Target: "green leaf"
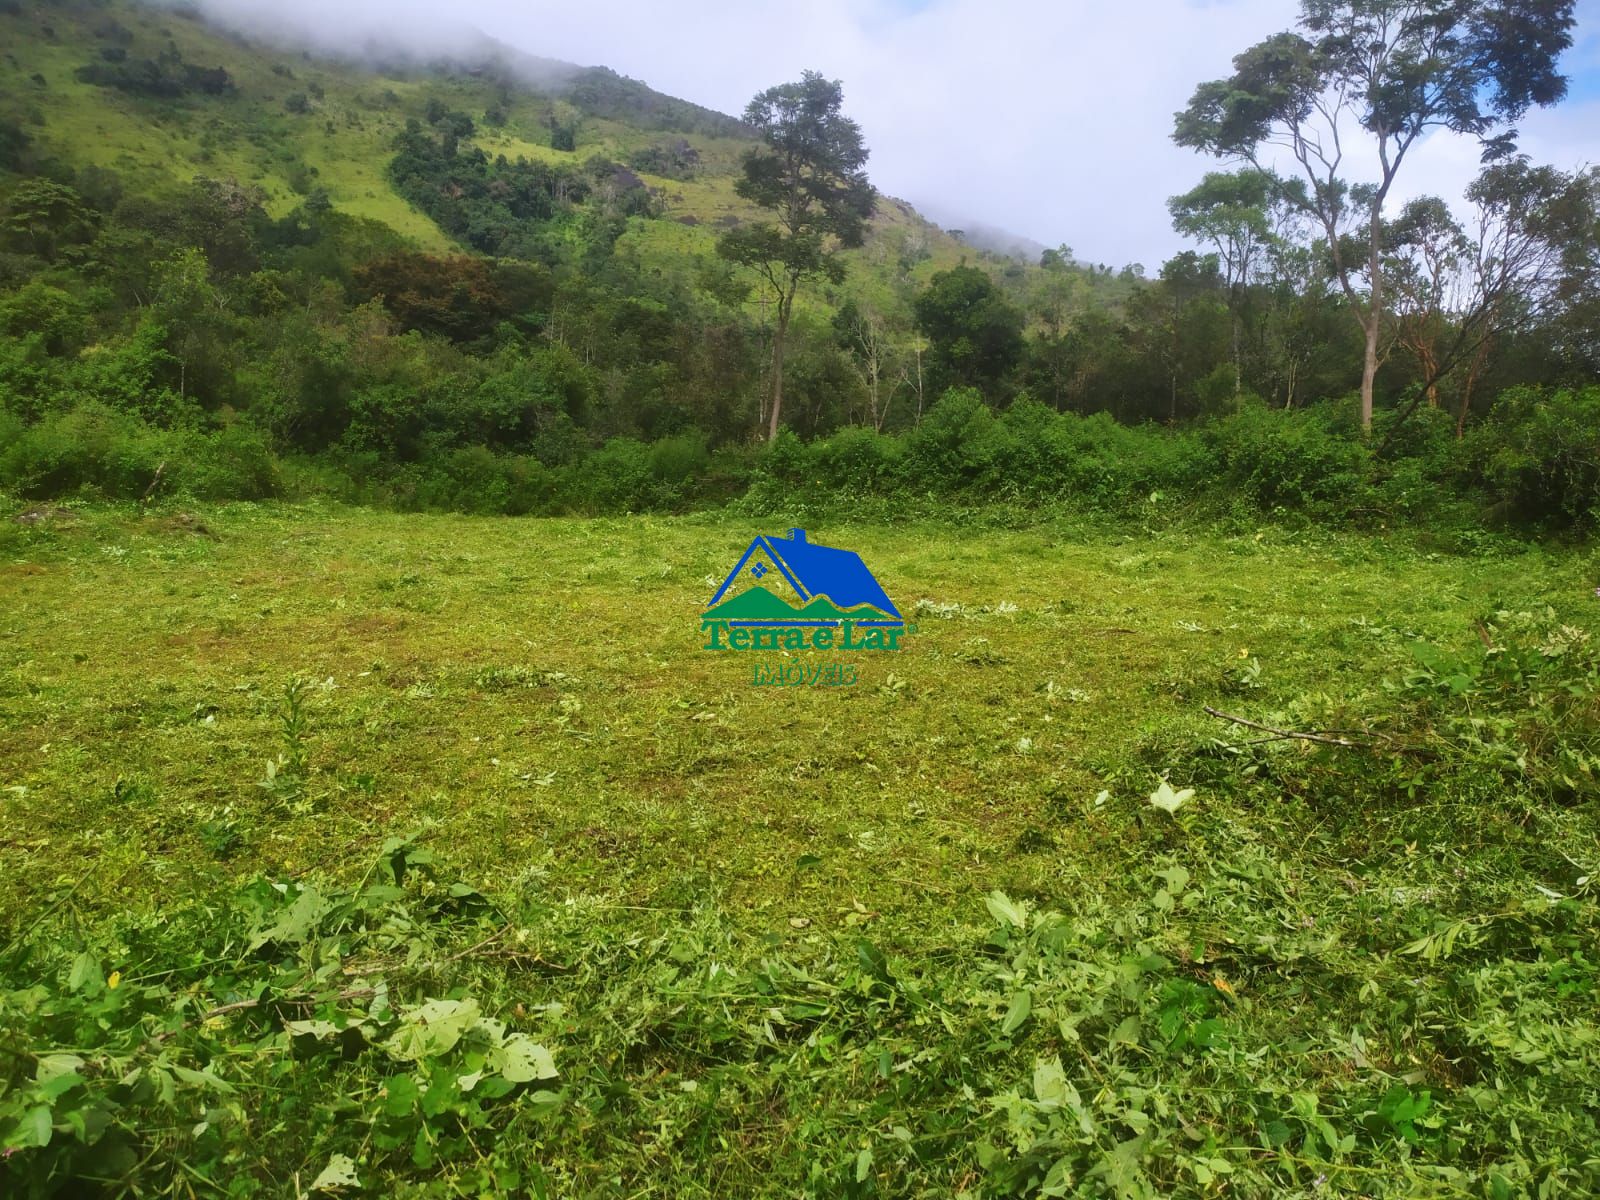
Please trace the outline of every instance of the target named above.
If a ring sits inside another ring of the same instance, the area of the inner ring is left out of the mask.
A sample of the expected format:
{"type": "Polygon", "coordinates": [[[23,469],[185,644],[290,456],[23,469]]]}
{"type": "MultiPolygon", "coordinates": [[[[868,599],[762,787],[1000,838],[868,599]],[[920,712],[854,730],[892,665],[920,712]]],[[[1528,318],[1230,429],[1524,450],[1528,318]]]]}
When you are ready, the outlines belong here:
{"type": "Polygon", "coordinates": [[[1156,873],[1166,881],[1166,889],[1173,897],[1181,894],[1188,884],[1190,879],[1190,872],[1180,864],[1156,873]]]}
{"type": "Polygon", "coordinates": [[[550,1051],[543,1045],[535,1043],[526,1034],[513,1033],[506,1038],[502,1046],[491,1052],[489,1059],[491,1066],[499,1059],[504,1063],[496,1069],[511,1083],[520,1083],[557,1078],[559,1074],[550,1051]]]}
{"type": "Polygon", "coordinates": [[[448,1052],[479,1019],[479,1009],[476,1001],[468,1000],[430,1000],[408,1011],[393,1034],[383,1045],[391,1056],[401,1061],[416,1061],[448,1052]]]}
{"type": "Polygon", "coordinates": [[[891,979],[886,959],[881,950],[867,939],[857,939],[858,958],[863,969],[875,977],[886,982],[891,979]]]}
{"type": "Polygon", "coordinates": [[[209,1068],[198,1071],[173,1064],[171,1071],[182,1082],[194,1087],[216,1092],[222,1095],[231,1095],[235,1090],[232,1085],[215,1075],[209,1068]]]}
{"type": "Polygon", "coordinates": [[[1195,795],[1195,790],[1189,787],[1175,792],[1169,782],[1163,779],[1157,790],[1150,795],[1149,801],[1152,806],[1172,815],[1195,795]]]}
{"type": "Polygon", "coordinates": [[[989,912],[999,922],[1021,929],[1026,927],[1027,908],[1025,904],[1018,904],[997,889],[987,897],[985,902],[989,912]]]}
{"type": "Polygon", "coordinates": [[[856,1183],[864,1182],[870,1175],[874,1159],[873,1153],[870,1148],[864,1148],[857,1154],[855,1175],[856,1183]]]}
{"type": "Polygon", "coordinates": [[[49,1144],[53,1135],[52,1113],[50,1107],[39,1105],[28,1110],[20,1119],[17,1128],[8,1140],[13,1147],[19,1148],[45,1147],[49,1144]]]}
{"type": "Polygon", "coordinates": [[[292,1035],[308,1035],[321,1040],[334,1036],[341,1032],[341,1027],[329,1021],[323,1020],[310,1019],[285,1021],[283,1028],[292,1035]]]}
{"type": "Polygon", "coordinates": [[[1022,990],[1013,997],[1003,1022],[1001,1031],[1004,1036],[1009,1036],[1014,1033],[1027,1021],[1032,1009],[1032,999],[1030,991],[1022,990]]]}
{"type": "Polygon", "coordinates": [[[71,991],[81,992],[93,986],[98,989],[104,987],[104,979],[100,972],[98,959],[89,952],[82,952],[74,958],[68,977],[68,986],[71,991]]]}
{"type": "Polygon", "coordinates": [[[311,935],[333,906],[315,888],[308,885],[303,887],[292,905],[270,925],[258,930],[248,946],[253,951],[269,943],[280,942],[295,944],[303,942],[311,935]]]}
{"type": "Polygon", "coordinates": [[[1049,1059],[1041,1059],[1036,1063],[1033,1076],[1033,1087],[1036,1100],[1042,1107],[1057,1108],[1067,1104],[1070,1086],[1059,1056],[1049,1059]]]}
{"type": "Polygon", "coordinates": [[[360,1183],[355,1164],[349,1157],[343,1154],[334,1154],[326,1166],[318,1175],[311,1185],[312,1191],[323,1191],[344,1188],[360,1188],[360,1183]]]}
{"type": "Polygon", "coordinates": [[[1108,1049],[1122,1043],[1133,1045],[1139,1045],[1140,1021],[1138,1015],[1130,1015],[1121,1022],[1109,1035],[1107,1045],[1108,1049]]]}
{"type": "Polygon", "coordinates": [[[46,1054],[39,1057],[35,1078],[40,1084],[46,1084],[57,1077],[77,1073],[84,1065],[84,1060],[79,1056],[69,1053],[46,1054]]]}
{"type": "Polygon", "coordinates": [[[401,1117],[409,1115],[415,1108],[419,1098],[419,1089],[410,1075],[398,1075],[387,1080],[384,1090],[386,1094],[383,1098],[383,1110],[388,1116],[401,1117]]]}

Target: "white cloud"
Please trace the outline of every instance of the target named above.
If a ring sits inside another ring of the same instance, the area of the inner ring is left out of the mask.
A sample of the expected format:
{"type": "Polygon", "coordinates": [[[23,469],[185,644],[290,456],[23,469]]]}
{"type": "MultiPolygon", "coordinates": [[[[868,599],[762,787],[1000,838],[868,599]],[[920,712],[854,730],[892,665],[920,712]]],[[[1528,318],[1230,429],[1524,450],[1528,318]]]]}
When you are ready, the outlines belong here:
{"type": "MultiPolygon", "coordinates": [[[[279,30],[314,29],[344,41],[368,29],[437,46],[453,23],[466,22],[529,53],[611,67],[671,94],[735,114],[755,92],[812,68],[844,81],[847,111],[861,123],[873,152],[870,173],[882,190],[938,210],[1006,228],[1048,244],[1067,243],[1085,261],[1154,266],[1181,246],[1169,225],[1164,201],[1218,165],[1171,144],[1172,118],[1200,81],[1227,74],[1232,55],[1272,32],[1291,26],[1299,6],[1290,0],[1139,0],[1109,4],[1099,0],[815,0],[802,6],[770,0],[584,0],[457,0],[446,8],[427,0],[202,0],[210,10],[279,30]]],[[[1569,105],[1525,119],[1523,149],[1563,168],[1600,160],[1600,101],[1592,86],[1569,105]]],[[[1478,167],[1476,149],[1463,139],[1436,136],[1420,147],[1401,178],[1397,200],[1428,191],[1458,197],[1478,167]]],[[[1580,0],[1579,44],[1569,58],[1570,69],[1600,71],[1600,0],[1580,0]]]]}

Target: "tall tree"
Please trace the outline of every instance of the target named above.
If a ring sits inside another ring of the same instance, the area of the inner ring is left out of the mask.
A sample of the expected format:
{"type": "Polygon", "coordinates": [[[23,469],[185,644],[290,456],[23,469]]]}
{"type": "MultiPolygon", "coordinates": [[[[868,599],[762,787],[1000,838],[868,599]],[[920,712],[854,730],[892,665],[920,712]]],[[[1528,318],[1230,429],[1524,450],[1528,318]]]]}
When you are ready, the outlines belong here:
{"type": "Polygon", "coordinates": [[[742,176],[735,185],[738,195],[773,213],[773,218],[728,232],[718,242],[718,252],[723,258],[756,269],[768,285],[776,309],[771,358],[768,440],[776,437],[782,419],[784,351],[796,293],[803,282],[818,279],[841,283],[846,272],[838,250],[861,245],[877,196],[863,169],[868,156],[858,124],[842,114],[842,85],[808,70],[799,82],[774,87],[752,99],[744,119],[760,132],[763,144],[744,155],[742,176]]]}
{"type": "Polygon", "coordinates": [[[989,275],[977,268],[964,265],[934,274],[927,289],[915,299],[914,308],[918,329],[929,339],[937,389],[953,386],[977,387],[994,402],[1002,379],[1020,362],[1024,349],[1025,316],[998,290],[989,275]]]}
{"type": "MultiPolygon", "coordinates": [[[[1545,319],[1582,289],[1596,242],[1600,199],[1592,173],[1568,174],[1547,166],[1534,167],[1521,156],[1488,166],[1466,191],[1473,211],[1465,227],[1456,221],[1440,199],[1425,197],[1407,204],[1391,232],[1399,340],[1416,356],[1423,373],[1423,396],[1437,405],[1439,381],[1465,367],[1456,428],[1460,437],[1469,411],[1473,386],[1494,343],[1504,335],[1545,319]]],[[[1402,420],[1418,405],[1415,401],[1403,411],[1402,420]]]]}
{"type": "Polygon", "coordinates": [[[850,298],[841,307],[832,322],[836,343],[850,357],[866,390],[868,420],[876,432],[882,432],[898,382],[892,375],[898,355],[890,336],[888,321],[876,309],[850,298]]]}
{"type": "Polygon", "coordinates": [[[1472,242],[1443,199],[1423,196],[1407,203],[1396,221],[1385,231],[1390,254],[1384,266],[1391,283],[1391,305],[1394,311],[1396,341],[1412,355],[1423,377],[1423,389],[1430,407],[1438,407],[1441,370],[1440,352],[1454,315],[1465,306],[1463,290],[1471,284],[1466,266],[1471,260],[1472,242]]]}
{"type": "Polygon", "coordinates": [[[1274,175],[1248,168],[1233,173],[1209,172],[1191,191],[1171,198],[1168,203],[1175,230],[1187,236],[1210,244],[1216,252],[1227,297],[1230,320],[1230,349],[1234,375],[1234,395],[1243,389],[1242,344],[1243,311],[1251,276],[1274,237],[1273,206],[1286,201],[1283,182],[1274,175]]]}
{"type": "Polygon", "coordinates": [[[1232,77],[1202,84],[1176,119],[1174,137],[1178,144],[1266,169],[1273,151],[1286,151],[1307,178],[1306,209],[1322,226],[1333,256],[1334,273],[1365,336],[1361,396],[1363,427],[1370,428],[1381,324],[1384,316],[1383,208],[1406,157],[1430,130],[1442,129],[1479,138],[1487,159],[1503,158],[1514,150],[1515,123],[1530,107],[1554,104],[1566,94],[1566,79],[1556,70],[1556,58],[1571,45],[1574,0],[1302,0],[1299,32],[1278,33],[1235,57],[1232,77]],[[1348,160],[1358,135],[1378,165],[1376,179],[1352,179],[1348,160]],[[1363,232],[1364,263],[1350,260],[1346,236],[1357,225],[1363,232]]]}

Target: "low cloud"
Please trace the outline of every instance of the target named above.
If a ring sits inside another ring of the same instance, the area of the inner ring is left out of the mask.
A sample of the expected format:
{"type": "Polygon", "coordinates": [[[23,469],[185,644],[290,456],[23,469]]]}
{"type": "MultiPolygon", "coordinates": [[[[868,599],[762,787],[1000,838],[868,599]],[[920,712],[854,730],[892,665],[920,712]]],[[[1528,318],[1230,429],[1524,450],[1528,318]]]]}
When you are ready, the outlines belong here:
{"type": "MultiPolygon", "coordinates": [[[[844,81],[847,110],[862,124],[873,153],[870,172],[881,189],[936,211],[945,223],[993,226],[1046,245],[1068,244],[1080,259],[1118,266],[1137,261],[1153,268],[1183,244],[1171,230],[1164,202],[1219,165],[1171,144],[1172,118],[1200,81],[1227,74],[1234,53],[1293,22],[1298,6],[1286,0],[1152,0],[1112,6],[1092,0],[818,0],[801,8],[768,0],[682,0],[669,6],[630,0],[588,0],[582,5],[544,0],[348,0],[200,0],[207,13],[239,28],[347,53],[410,47],[420,54],[470,52],[476,29],[529,54],[614,68],[662,91],[735,114],[755,92],[812,68],[844,81]]],[[[1537,159],[1568,169],[1600,157],[1600,2],[1580,0],[1579,40],[1566,64],[1579,79],[1572,103],[1523,121],[1523,147],[1537,159]]],[[[1477,151],[1468,140],[1443,135],[1421,144],[1403,174],[1396,200],[1430,191],[1456,199],[1477,170],[1477,151]]]]}

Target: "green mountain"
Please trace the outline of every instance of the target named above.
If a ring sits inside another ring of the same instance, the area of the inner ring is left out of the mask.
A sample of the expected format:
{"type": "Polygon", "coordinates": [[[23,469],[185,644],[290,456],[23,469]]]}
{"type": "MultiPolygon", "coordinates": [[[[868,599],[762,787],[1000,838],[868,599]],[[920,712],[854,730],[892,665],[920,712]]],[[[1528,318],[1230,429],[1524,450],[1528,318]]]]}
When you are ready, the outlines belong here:
{"type": "Polygon", "coordinates": [[[706,618],[748,620],[783,620],[794,619],[799,615],[795,607],[772,592],[764,586],[757,585],[707,610],[702,616],[706,618]]]}
{"type": "Polygon", "coordinates": [[[883,611],[871,605],[863,604],[851,609],[842,609],[833,604],[828,596],[816,596],[799,610],[798,616],[804,619],[880,619],[888,616],[883,611]]]}
{"type": "Polygon", "coordinates": [[[742,620],[824,620],[881,618],[886,615],[872,605],[863,605],[847,610],[839,608],[827,596],[817,596],[799,609],[761,585],[757,585],[709,610],[703,616],[707,618],[742,620]]]}
{"type": "MultiPolygon", "coordinates": [[[[430,64],[393,60],[380,67],[327,59],[226,33],[184,8],[149,8],[123,0],[66,0],[48,5],[0,2],[0,119],[72,169],[89,166],[116,171],[125,190],[146,191],[199,177],[233,180],[259,190],[271,216],[287,215],[314,193],[324,195],[337,211],[381,222],[422,250],[485,249],[439,205],[424,204],[392,171],[396,140],[414,119],[430,130],[439,111],[471,119],[459,146],[488,158],[577,170],[598,157],[624,168],[653,195],[652,219],[630,220],[615,249],[650,270],[679,269],[711,254],[718,233],[756,215],[732,188],[750,134],[739,120],[656,91],[602,67],[585,68],[524,54],[484,38],[479,49],[430,64]]],[[[885,197],[865,247],[852,253],[850,292],[881,306],[901,307],[908,290],[973,253],[903,203],[885,197]]],[[[605,187],[634,182],[614,172],[605,187]]]]}
{"type": "MultiPolygon", "coordinates": [[[[379,50],[364,60],[334,59],[220,30],[185,8],[117,0],[0,1],[0,440],[25,443],[0,459],[0,485],[37,498],[90,489],[132,499],[163,491],[241,498],[324,491],[353,501],[500,512],[594,512],[667,505],[692,492],[731,496],[747,486],[771,375],[775,298],[756,272],[717,255],[723,234],[768,215],[739,198],[735,184],[754,135],[742,122],[602,69],[555,62],[482,40],[433,62],[379,50]]],[[[802,286],[785,341],[783,424],[804,440],[859,425],[890,433],[913,426],[950,385],[1023,386],[1030,371],[1049,397],[1094,380],[1075,366],[1059,323],[1110,285],[1058,258],[1045,267],[973,250],[892,198],[881,197],[862,245],[845,252],[843,280],[802,286]],[[1027,322],[1053,329],[1055,357],[1024,362],[1027,322]],[[955,354],[974,337],[985,347],[978,357],[955,354]]],[[[1103,323],[1100,342],[1121,349],[1118,328],[1103,323]]]]}

